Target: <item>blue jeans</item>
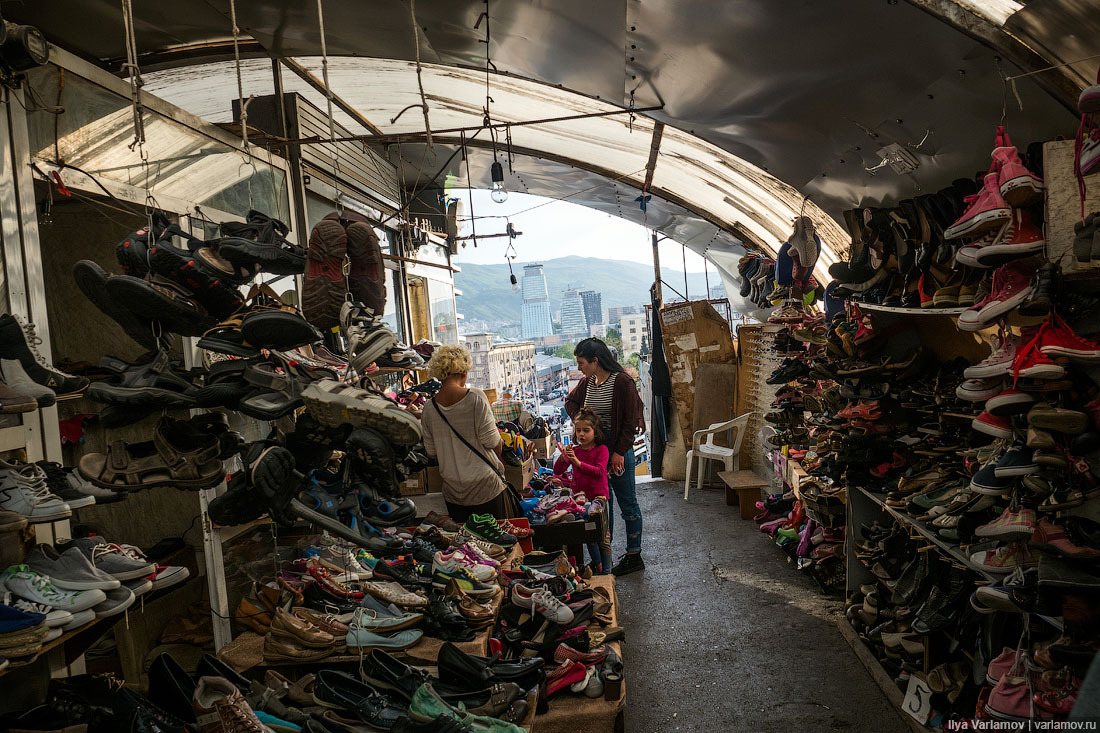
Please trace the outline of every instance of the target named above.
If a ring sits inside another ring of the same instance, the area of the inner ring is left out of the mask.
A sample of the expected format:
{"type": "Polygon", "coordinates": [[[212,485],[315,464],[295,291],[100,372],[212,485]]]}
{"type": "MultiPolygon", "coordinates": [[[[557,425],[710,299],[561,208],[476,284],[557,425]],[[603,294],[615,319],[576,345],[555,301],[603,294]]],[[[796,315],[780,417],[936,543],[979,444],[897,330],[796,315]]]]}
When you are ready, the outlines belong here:
{"type": "MultiPolygon", "coordinates": [[[[610,493],[618,504],[626,526],[627,536],[627,553],[641,552],[641,543],[643,523],[641,511],[637,498],[635,480],[635,469],[636,463],[633,450],[628,450],[624,458],[624,472],[620,475],[609,474],[609,483],[610,493]]],[[[614,513],[609,507],[608,515],[609,533],[613,536],[614,523],[613,519],[614,513]]]]}

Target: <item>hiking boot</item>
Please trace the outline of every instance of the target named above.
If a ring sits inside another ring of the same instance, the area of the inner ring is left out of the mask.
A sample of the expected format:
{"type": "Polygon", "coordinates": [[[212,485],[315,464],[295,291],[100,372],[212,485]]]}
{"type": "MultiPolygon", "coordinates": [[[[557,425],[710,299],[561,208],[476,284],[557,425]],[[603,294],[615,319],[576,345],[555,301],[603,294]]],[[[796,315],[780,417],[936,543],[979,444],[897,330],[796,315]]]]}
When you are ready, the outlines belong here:
{"type": "Polygon", "coordinates": [[[47,387],[60,396],[78,394],[88,386],[89,382],[87,378],[70,375],[58,370],[43,357],[36,348],[43,340],[36,334],[34,325],[10,314],[1,314],[0,319],[0,359],[18,361],[22,368],[31,379],[38,384],[47,387]]]}
{"type": "Polygon", "coordinates": [[[347,243],[347,254],[350,266],[347,281],[348,290],[354,299],[362,302],[375,313],[381,314],[385,311],[386,297],[386,274],[379,237],[370,223],[354,221],[346,225],[347,243]]]}
{"type": "Polygon", "coordinates": [[[339,311],[345,300],[346,287],[343,266],[348,244],[347,234],[337,212],[330,212],[313,227],[308,243],[306,272],[303,281],[302,305],[305,316],[315,326],[323,331],[339,326],[339,311]]]}

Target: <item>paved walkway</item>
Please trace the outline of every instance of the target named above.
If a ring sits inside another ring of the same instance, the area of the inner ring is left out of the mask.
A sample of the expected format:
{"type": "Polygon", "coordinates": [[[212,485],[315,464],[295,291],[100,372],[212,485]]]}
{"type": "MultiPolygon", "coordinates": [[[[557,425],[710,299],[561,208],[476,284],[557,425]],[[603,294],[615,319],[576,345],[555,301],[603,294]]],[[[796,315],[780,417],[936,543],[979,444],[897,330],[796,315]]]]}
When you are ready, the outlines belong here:
{"type": "MultiPolygon", "coordinates": [[[[722,491],[693,491],[690,501],[684,503],[682,483],[656,481],[638,485],[645,522],[644,548],[647,570],[622,578],[618,585],[627,637],[624,649],[628,690],[626,732],[641,733],[680,731],[790,733],[851,730],[855,733],[898,733],[909,730],[837,631],[834,620],[843,610],[840,602],[822,597],[812,580],[789,567],[785,555],[758,531],[754,522],[741,520],[735,507],[725,507],[722,491]]],[[[615,557],[622,553],[626,538],[617,536],[615,557]]]]}

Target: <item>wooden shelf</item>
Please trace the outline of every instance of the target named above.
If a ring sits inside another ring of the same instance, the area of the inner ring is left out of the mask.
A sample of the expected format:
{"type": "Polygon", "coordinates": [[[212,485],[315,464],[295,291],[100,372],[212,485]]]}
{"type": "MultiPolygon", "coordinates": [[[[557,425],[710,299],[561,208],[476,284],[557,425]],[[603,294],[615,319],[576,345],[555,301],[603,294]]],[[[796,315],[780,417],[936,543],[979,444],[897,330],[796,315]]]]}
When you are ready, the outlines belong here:
{"type": "MultiPolygon", "coordinates": [[[[960,546],[946,541],[926,525],[907,514],[885,504],[882,498],[863,487],[858,490],[905,526],[910,527],[951,557],[988,581],[995,582],[1003,577],[974,567],[970,562],[968,553],[964,552],[960,546]]],[[[1062,619],[1038,614],[1033,614],[1059,629],[1063,628],[1062,619]]]]}
{"type": "Polygon", "coordinates": [[[213,528],[218,539],[224,543],[229,541],[257,527],[270,525],[272,523],[269,517],[265,516],[240,525],[226,526],[214,525],[213,528]]]}
{"type": "Polygon", "coordinates": [[[967,307],[940,308],[910,308],[887,306],[877,304],[858,302],[852,303],[858,306],[862,310],[885,312],[906,315],[937,315],[956,316],[967,310],[967,307]]]}

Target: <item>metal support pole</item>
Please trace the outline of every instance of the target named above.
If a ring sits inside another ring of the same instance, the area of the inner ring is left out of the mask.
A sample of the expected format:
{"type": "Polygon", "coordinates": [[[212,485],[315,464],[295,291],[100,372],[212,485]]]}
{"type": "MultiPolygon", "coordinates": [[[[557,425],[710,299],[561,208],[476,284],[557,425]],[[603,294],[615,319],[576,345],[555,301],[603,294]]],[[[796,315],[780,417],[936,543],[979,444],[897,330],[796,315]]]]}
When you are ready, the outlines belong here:
{"type": "Polygon", "coordinates": [[[654,230],[651,234],[652,251],[653,255],[656,299],[656,307],[659,308],[663,305],[662,282],[660,264],[658,241],[658,235],[654,230]]]}

